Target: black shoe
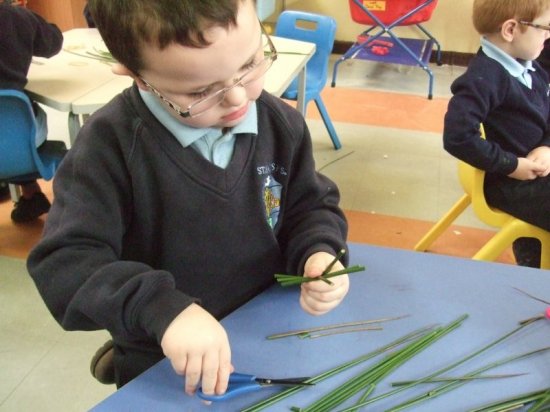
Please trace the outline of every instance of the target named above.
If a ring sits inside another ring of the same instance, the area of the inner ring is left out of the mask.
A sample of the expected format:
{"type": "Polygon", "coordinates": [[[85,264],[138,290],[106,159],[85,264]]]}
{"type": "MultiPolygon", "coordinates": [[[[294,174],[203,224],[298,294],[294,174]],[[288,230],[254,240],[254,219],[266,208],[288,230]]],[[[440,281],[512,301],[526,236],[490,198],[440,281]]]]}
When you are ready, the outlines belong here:
{"type": "Polygon", "coordinates": [[[19,223],[29,222],[35,220],[43,214],[47,213],[49,211],[51,204],[42,192],[37,192],[29,200],[22,197],[20,199],[15,205],[14,209],[12,210],[11,217],[12,221],[19,223]]]}
{"type": "Polygon", "coordinates": [[[113,357],[114,353],[113,341],[109,340],[100,348],[97,351],[91,360],[90,369],[91,374],[101,383],[106,384],[115,384],[115,377],[113,357]]]}
{"type": "Polygon", "coordinates": [[[535,268],[540,268],[541,254],[541,244],[538,239],[532,238],[522,237],[524,238],[519,238],[513,242],[512,248],[516,261],[517,265],[535,268]]]}
{"type": "Polygon", "coordinates": [[[2,202],[6,201],[10,199],[10,192],[8,183],[4,182],[0,182],[0,202],[2,202]]]}

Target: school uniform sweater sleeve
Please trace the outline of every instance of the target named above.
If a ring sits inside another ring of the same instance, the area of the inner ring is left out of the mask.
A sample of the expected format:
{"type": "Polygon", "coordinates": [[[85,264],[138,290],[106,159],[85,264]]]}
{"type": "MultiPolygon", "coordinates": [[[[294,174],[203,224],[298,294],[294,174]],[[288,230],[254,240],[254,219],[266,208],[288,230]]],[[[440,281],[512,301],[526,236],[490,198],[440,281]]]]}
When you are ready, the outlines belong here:
{"type": "Polygon", "coordinates": [[[174,276],[168,271],[160,269],[149,259],[129,258],[128,253],[129,243],[154,241],[154,239],[133,239],[129,229],[133,225],[135,203],[140,201],[139,181],[133,181],[131,169],[140,166],[133,164],[133,145],[140,134],[140,123],[128,123],[129,117],[117,108],[96,122],[92,120],[82,128],[77,140],[56,172],[53,185],[55,199],[48,215],[42,240],[28,258],[29,271],[53,316],[66,330],[109,330],[116,340],[127,341],[160,340],[169,323],[183,310],[196,299],[176,290],[174,276]],[[112,137],[126,134],[130,138],[118,139],[112,137]]]}

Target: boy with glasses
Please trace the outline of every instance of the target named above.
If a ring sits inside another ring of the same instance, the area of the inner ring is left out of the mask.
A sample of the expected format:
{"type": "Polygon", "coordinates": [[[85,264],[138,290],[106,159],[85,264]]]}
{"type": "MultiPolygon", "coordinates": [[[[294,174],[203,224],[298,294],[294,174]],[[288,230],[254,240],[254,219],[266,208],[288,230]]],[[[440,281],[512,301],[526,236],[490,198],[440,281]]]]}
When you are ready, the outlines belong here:
{"type": "MultiPolygon", "coordinates": [[[[453,96],[449,103],[444,124],[444,147],[452,155],[486,172],[485,183],[485,195],[489,204],[531,224],[550,231],[550,109],[548,77],[545,71],[535,60],[543,50],[545,41],[550,37],[550,0],[473,0],[473,22],[476,29],[481,35],[481,48],[470,63],[466,72],[451,85],[453,96]],[[484,126],[486,140],[480,139],[480,123],[484,126]]],[[[517,263],[524,266],[540,267],[540,241],[529,238],[521,238],[514,242],[513,248],[517,263]]]]}
{"type": "MultiPolygon", "coordinates": [[[[66,329],[107,329],[113,337],[116,383],[120,387],[167,355],[177,373],[185,376],[185,391],[192,395],[200,383],[205,393],[224,393],[232,367],[228,337],[218,320],[272,284],[274,273],[286,272],[318,277],[345,245],[347,225],[339,204],[337,185],[315,171],[309,132],[301,115],[282,101],[262,91],[264,75],[278,54],[257,18],[253,0],[117,0],[90,0],[90,11],[110,51],[119,63],[114,70],[132,77],[136,82],[85,123],[76,141],[57,173],[54,188],[55,199],[41,241],[29,256],[28,269],[52,314],[66,329]]],[[[300,302],[306,312],[316,315],[332,310],[346,295],[349,285],[348,276],[336,277],[333,285],[313,281],[302,286],[300,302]]],[[[338,261],[333,270],[344,268],[338,261]]]]}

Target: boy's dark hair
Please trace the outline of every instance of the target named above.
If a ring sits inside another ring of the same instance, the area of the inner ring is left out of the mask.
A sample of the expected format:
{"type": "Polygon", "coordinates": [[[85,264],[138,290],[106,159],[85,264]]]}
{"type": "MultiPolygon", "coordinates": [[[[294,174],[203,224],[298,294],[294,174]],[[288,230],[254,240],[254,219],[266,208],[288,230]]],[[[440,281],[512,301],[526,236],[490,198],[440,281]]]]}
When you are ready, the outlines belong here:
{"type": "Polygon", "coordinates": [[[89,0],[89,7],[94,21],[107,47],[115,59],[137,75],[143,67],[143,63],[141,55],[141,48],[147,43],[162,49],[173,42],[192,47],[206,47],[208,43],[202,33],[212,25],[217,25],[227,28],[236,24],[236,18],[240,3],[249,0],[89,0]]]}

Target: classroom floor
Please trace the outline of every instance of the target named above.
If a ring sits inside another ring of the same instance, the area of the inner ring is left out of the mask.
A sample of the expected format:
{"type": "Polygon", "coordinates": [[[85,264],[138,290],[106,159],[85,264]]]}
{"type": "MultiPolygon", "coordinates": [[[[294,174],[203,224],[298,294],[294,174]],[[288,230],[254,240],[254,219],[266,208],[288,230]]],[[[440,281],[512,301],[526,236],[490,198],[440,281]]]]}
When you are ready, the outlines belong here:
{"type": "MultiPolygon", "coordinates": [[[[450,93],[448,84],[464,71],[464,67],[430,66],[435,75],[434,99],[427,100],[428,77],[423,69],[350,60],[340,65],[336,87],[324,89],[323,98],[343,145],[339,151],[334,151],[327,133],[313,103],[308,108],[307,119],[313,138],[317,167],[337,183],[341,191],[343,207],[349,220],[350,234],[348,240],[398,248],[410,249],[462,194],[456,175],[456,161],[443,151],[441,141],[443,118],[450,93]]],[[[39,238],[44,220],[25,225],[13,225],[9,217],[12,205],[10,201],[0,203],[0,343],[0,412],[15,411],[84,411],[114,391],[114,387],[100,384],[91,377],[88,367],[91,356],[109,336],[104,332],[65,332],[52,319],[27,274],[24,261],[30,249],[39,238]]],[[[430,252],[470,258],[494,232],[478,222],[471,212],[467,210],[457,221],[431,248],[430,252]]],[[[65,114],[46,109],[48,113],[51,138],[68,140],[67,119],[65,114]]],[[[508,250],[497,261],[514,265],[512,253],[508,250]]],[[[51,183],[43,182],[43,190],[52,198],[51,183]]]]}

